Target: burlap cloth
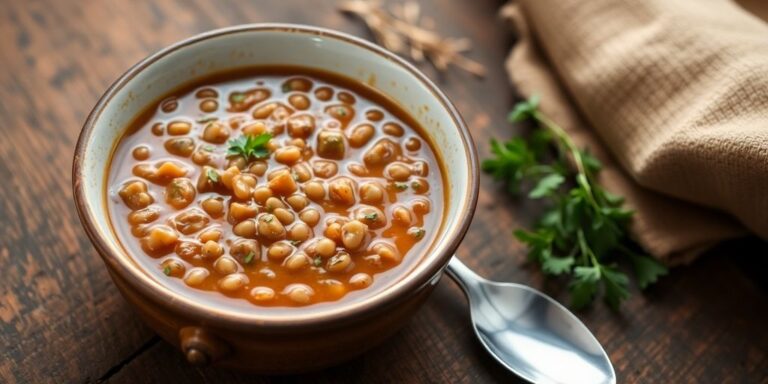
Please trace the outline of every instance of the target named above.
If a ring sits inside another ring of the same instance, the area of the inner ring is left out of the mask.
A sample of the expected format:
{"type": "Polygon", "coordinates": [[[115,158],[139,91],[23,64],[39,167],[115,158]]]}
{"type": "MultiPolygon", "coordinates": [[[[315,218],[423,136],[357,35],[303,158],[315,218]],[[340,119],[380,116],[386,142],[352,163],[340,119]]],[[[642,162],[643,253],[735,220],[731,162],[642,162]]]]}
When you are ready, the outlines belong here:
{"type": "MultiPolygon", "coordinates": [[[[630,229],[635,240],[654,256],[671,265],[687,262],[717,242],[751,232],[768,239],[768,24],[729,0],[516,0],[502,9],[502,16],[511,21],[518,39],[506,63],[512,83],[522,96],[537,94],[541,97],[541,109],[571,133],[578,144],[589,147],[605,165],[599,180],[608,190],[626,197],[626,204],[637,211],[630,229]]],[[[768,0],[762,0],[762,6],[768,7],[768,0]]]]}

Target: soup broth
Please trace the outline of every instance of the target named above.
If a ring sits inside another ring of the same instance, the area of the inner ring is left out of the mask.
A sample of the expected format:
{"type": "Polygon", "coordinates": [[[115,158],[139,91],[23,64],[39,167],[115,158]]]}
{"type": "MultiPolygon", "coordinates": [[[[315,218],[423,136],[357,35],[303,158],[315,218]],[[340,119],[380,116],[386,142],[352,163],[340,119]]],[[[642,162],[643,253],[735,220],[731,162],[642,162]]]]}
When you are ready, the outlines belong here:
{"type": "Polygon", "coordinates": [[[249,68],[203,79],[158,101],[132,123],[114,151],[108,176],[108,199],[112,225],[125,249],[160,280],[177,281],[190,289],[217,292],[223,297],[245,300],[256,305],[294,307],[339,300],[350,292],[369,288],[376,279],[395,280],[394,268],[400,264],[416,262],[425,251],[440,228],[445,201],[443,170],[432,145],[417,122],[395,103],[366,85],[329,73],[290,67],[249,68]]]}

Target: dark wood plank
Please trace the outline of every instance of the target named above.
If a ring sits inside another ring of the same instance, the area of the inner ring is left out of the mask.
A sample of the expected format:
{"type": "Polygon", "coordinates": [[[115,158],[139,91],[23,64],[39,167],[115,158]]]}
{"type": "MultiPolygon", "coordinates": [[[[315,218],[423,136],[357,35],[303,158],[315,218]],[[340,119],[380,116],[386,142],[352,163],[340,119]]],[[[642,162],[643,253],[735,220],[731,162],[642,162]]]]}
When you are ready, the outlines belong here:
{"type": "Polygon", "coordinates": [[[92,55],[75,55],[71,53],[93,51],[94,57],[99,46],[105,43],[89,37],[78,23],[78,7],[42,3],[2,2],[0,6],[0,30],[3,35],[0,55],[0,115],[3,121],[0,145],[0,268],[3,272],[0,296],[0,382],[14,383],[82,380],[95,379],[153,336],[131,312],[109,281],[103,266],[81,229],[73,207],[69,174],[74,143],[86,113],[111,79],[122,71],[126,64],[144,54],[145,47],[120,61],[117,56],[106,55],[94,71],[92,55]]]}
{"type": "MultiPolygon", "coordinates": [[[[466,304],[459,290],[446,278],[416,317],[399,334],[381,346],[347,364],[307,376],[270,378],[249,376],[215,369],[198,369],[187,366],[176,352],[144,327],[113,288],[101,262],[82,232],[71,199],[69,170],[74,143],[86,114],[111,81],[138,59],[177,40],[208,29],[246,22],[285,21],[319,25],[370,37],[359,22],[334,12],[334,0],[313,1],[310,8],[304,0],[260,1],[59,1],[0,1],[0,130],[0,268],[5,276],[0,281],[0,382],[244,382],[360,381],[379,382],[516,382],[486,354],[472,336],[466,304]]],[[[607,348],[622,382],[761,382],[768,378],[768,315],[766,245],[754,240],[726,243],[689,267],[680,268],[645,295],[636,292],[619,315],[600,305],[579,314],[607,348]]],[[[476,44],[471,56],[488,66],[489,77],[482,81],[455,70],[441,76],[426,68],[455,102],[471,127],[481,155],[486,156],[489,137],[508,137],[513,130],[503,120],[513,100],[502,65],[513,38],[495,15],[500,2],[492,0],[464,1],[427,0],[423,5],[445,35],[470,37],[476,44]]],[[[511,229],[528,223],[536,207],[510,200],[488,177],[483,177],[477,215],[459,253],[470,266],[492,279],[527,283],[565,300],[563,282],[546,280],[534,269],[524,265],[524,250],[510,236],[511,229]]]]}

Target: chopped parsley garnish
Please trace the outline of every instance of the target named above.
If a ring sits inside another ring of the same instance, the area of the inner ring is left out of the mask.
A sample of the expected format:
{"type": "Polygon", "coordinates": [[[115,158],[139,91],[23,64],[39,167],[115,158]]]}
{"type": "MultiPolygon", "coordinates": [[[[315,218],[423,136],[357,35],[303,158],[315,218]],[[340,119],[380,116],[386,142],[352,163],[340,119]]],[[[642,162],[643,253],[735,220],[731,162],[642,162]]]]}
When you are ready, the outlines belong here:
{"type": "Polygon", "coordinates": [[[163,269],[163,273],[168,276],[170,276],[171,272],[171,270],[170,266],[165,266],[163,269]]]}
{"type": "Polygon", "coordinates": [[[377,219],[378,215],[376,212],[372,212],[372,213],[365,214],[364,217],[365,219],[370,221],[374,221],[377,219]]]}
{"type": "Polygon", "coordinates": [[[255,256],[254,252],[250,251],[245,257],[244,260],[245,264],[249,264],[253,261],[255,256]]]}
{"type": "Polygon", "coordinates": [[[219,175],[216,171],[212,169],[208,169],[206,173],[206,176],[208,180],[212,183],[218,183],[219,179],[220,179],[219,175]]]}
{"type": "Polygon", "coordinates": [[[319,267],[322,265],[322,259],[318,256],[313,259],[313,262],[314,266],[319,267]]]}
{"type": "Polygon", "coordinates": [[[271,223],[274,218],[274,216],[272,215],[266,215],[263,217],[263,221],[267,223],[271,223]]]}
{"type": "Polygon", "coordinates": [[[263,133],[255,136],[249,135],[244,135],[229,141],[229,146],[227,152],[227,157],[236,156],[242,156],[247,161],[269,157],[269,152],[266,145],[273,136],[269,133],[263,133]]]}
{"type": "Polygon", "coordinates": [[[290,83],[288,82],[284,83],[281,88],[282,92],[286,93],[292,91],[292,87],[290,83]]]}
{"type": "Polygon", "coordinates": [[[408,231],[414,238],[419,239],[421,239],[424,235],[425,234],[425,230],[422,228],[412,228],[408,231]]]}
{"type": "Polygon", "coordinates": [[[417,190],[421,188],[421,184],[417,181],[413,181],[411,184],[411,187],[416,190],[417,190]]]}
{"type": "Polygon", "coordinates": [[[236,93],[231,94],[230,99],[233,103],[237,103],[238,104],[244,102],[246,98],[246,94],[240,92],[236,92],[236,93]]]}
{"type": "Polygon", "coordinates": [[[394,185],[397,190],[402,191],[406,190],[408,187],[407,183],[399,182],[395,182],[395,184],[394,185]]]}
{"type": "Polygon", "coordinates": [[[214,116],[209,116],[201,118],[195,121],[198,123],[203,124],[211,122],[218,120],[218,117],[214,116]]]}

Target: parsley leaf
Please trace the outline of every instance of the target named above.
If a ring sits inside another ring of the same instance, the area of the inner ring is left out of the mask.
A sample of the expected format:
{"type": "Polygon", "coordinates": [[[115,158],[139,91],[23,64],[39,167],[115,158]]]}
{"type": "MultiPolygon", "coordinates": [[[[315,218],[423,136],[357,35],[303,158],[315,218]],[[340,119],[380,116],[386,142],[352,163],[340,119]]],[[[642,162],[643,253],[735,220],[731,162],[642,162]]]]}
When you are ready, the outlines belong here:
{"type": "Polygon", "coordinates": [[[545,273],[553,275],[560,275],[566,273],[570,271],[575,261],[574,257],[558,257],[550,256],[541,261],[542,269],[545,273]]]}
{"type": "Polygon", "coordinates": [[[424,236],[426,231],[422,228],[418,227],[412,227],[408,229],[407,233],[416,239],[420,239],[424,236]]]}
{"type": "Polygon", "coordinates": [[[532,118],[534,114],[537,110],[539,105],[540,100],[538,95],[533,95],[530,99],[519,103],[514,107],[513,111],[509,113],[508,119],[512,122],[518,122],[526,120],[532,118]]]}
{"type": "Polygon", "coordinates": [[[508,117],[513,122],[531,120],[535,126],[529,135],[515,137],[503,143],[492,138],[490,142],[492,157],[483,161],[482,169],[493,176],[495,180],[506,183],[510,193],[519,196],[522,189],[527,189],[527,198],[540,200],[546,208],[532,230],[516,230],[513,235],[528,248],[528,261],[539,264],[546,275],[570,276],[571,305],[577,309],[590,304],[600,294],[611,308],[617,309],[622,301],[629,297],[629,277],[613,264],[613,259],[631,261],[638,286],[643,289],[667,273],[667,269],[652,258],[629,251],[631,242],[627,233],[627,227],[634,212],[621,206],[624,199],[605,190],[597,181],[597,176],[603,164],[588,151],[577,147],[567,132],[539,110],[539,98],[535,97],[517,104],[508,117]]]}
{"type": "Polygon", "coordinates": [[[603,285],[605,289],[604,295],[606,301],[611,308],[618,309],[621,301],[627,299],[630,295],[628,289],[629,278],[625,274],[613,268],[605,266],[601,267],[603,285]]]}
{"type": "Polygon", "coordinates": [[[593,173],[597,173],[602,168],[602,164],[598,159],[591,155],[591,153],[586,149],[581,151],[581,158],[584,165],[586,169],[593,173]]]}
{"type": "Polygon", "coordinates": [[[374,221],[378,218],[378,214],[376,212],[372,212],[364,215],[364,218],[369,221],[374,221]]]}
{"type": "Polygon", "coordinates": [[[495,181],[502,181],[507,183],[509,191],[514,194],[518,192],[520,184],[523,179],[525,170],[535,163],[535,158],[530,150],[526,141],[521,138],[514,138],[503,144],[491,138],[491,151],[496,157],[487,159],[482,162],[482,170],[493,175],[495,181]]]}
{"type": "Polygon", "coordinates": [[[227,157],[236,156],[242,156],[247,161],[269,157],[269,152],[266,145],[273,136],[269,133],[263,133],[256,136],[248,135],[244,135],[229,141],[229,146],[227,152],[227,157]]]}
{"type": "Polygon", "coordinates": [[[573,268],[573,279],[569,287],[571,294],[571,305],[575,308],[582,308],[588,305],[592,300],[597,290],[599,281],[601,276],[599,267],[587,267],[582,266],[573,268]]]}
{"type": "Polygon", "coordinates": [[[166,276],[170,276],[171,272],[171,270],[170,266],[166,266],[163,268],[163,272],[166,276]]]}
{"type": "Polygon", "coordinates": [[[245,93],[237,92],[230,94],[230,99],[232,103],[238,104],[244,102],[246,98],[247,97],[245,93]]]}
{"type": "Polygon", "coordinates": [[[208,169],[206,173],[206,176],[208,180],[212,183],[217,183],[219,180],[219,174],[213,169],[208,169]]]}
{"type": "Polygon", "coordinates": [[[565,180],[565,178],[559,174],[553,173],[541,178],[535,187],[528,194],[529,198],[536,199],[552,195],[557,189],[565,180]]]}
{"type": "Polygon", "coordinates": [[[255,257],[255,255],[253,251],[250,251],[244,258],[244,263],[247,264],[251,264],[255,257]]]}
{"type": "Polygon", "coordinates": [[[210,122],[217,121],[218,119],[218,117],[214,116],[208,116],[196,120],[197,123],[202,124],[208,123],[210,122]]]}
{"type": "Polygon", "coordinates": [[[637,280],[638,286],[643,289],[656,282],[659,277],[667,274],[668,272],[667,268],[654,259],[644,256],[636,255],[632,254],[631,257],[632,262],[637,280]]]}

